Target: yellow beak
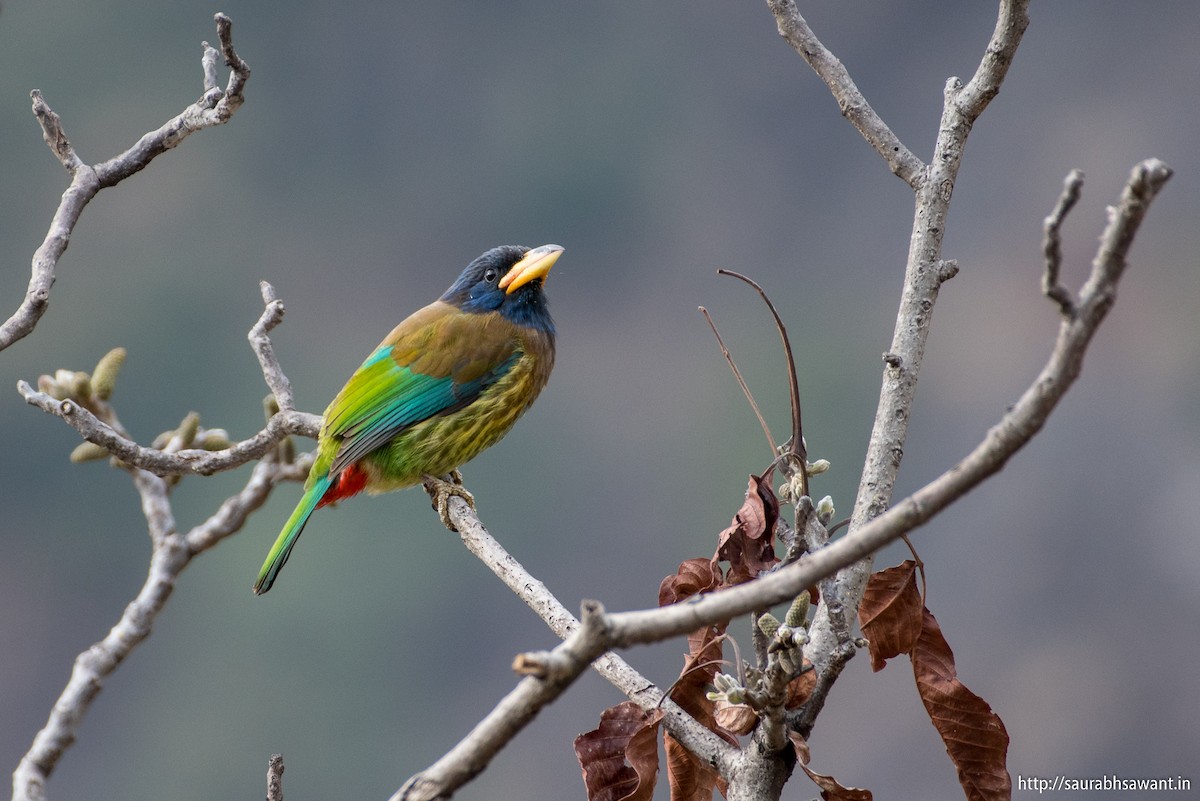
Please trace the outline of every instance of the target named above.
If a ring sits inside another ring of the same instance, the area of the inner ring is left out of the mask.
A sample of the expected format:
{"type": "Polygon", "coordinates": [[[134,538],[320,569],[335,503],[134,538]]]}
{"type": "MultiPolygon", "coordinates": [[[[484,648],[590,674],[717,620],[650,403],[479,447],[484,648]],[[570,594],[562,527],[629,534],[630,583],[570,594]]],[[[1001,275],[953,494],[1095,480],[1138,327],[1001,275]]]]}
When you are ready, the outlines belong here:
{"type": "Polygon", "coordinates": [[[498,287],[510,294],[533,280],[545,277],[565,249],[555,244],[547,244],[529,250],[508,272],[500,281],[498,287]]]}

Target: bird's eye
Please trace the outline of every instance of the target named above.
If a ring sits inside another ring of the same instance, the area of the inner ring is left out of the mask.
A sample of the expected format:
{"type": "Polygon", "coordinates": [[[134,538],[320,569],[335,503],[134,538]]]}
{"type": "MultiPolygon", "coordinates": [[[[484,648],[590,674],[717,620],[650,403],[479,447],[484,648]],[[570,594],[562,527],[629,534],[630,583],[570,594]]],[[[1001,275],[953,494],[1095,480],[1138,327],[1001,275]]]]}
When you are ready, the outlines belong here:
{"type": "Polygon", "coordinates": [[[488,268],[484,275],[484,280],[490,283],[496,280],[497,276],[497,270],[493,268],[488,268]]]}

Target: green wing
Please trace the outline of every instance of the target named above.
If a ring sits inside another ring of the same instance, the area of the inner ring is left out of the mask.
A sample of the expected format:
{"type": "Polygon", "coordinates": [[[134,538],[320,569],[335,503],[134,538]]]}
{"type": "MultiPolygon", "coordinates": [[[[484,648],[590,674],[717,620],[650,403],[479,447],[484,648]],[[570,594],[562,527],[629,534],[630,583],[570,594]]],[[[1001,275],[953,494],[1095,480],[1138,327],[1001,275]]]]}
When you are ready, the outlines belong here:
{"type": "Polygon", "coordinates": [[[321,440],[330,439],[339,443],[327,474],[333,475],[380,447],[411,426],[436,415],[451,413],[471,403],[489,386],[500,380],[522,355],[512,326],[495,314],[468,314],[439,301],[417,312],[398,326],[357,370],[326,411],[321,440]]]}

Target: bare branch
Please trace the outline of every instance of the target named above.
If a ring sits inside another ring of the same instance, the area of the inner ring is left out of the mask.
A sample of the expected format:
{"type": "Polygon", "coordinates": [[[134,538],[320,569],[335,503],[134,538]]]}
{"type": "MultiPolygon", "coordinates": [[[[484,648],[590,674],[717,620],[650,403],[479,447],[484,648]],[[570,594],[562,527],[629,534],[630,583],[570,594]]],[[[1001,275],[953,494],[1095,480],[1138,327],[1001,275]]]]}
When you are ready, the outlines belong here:
{"type": "Polygon", "coordinates": [[[234,51],[232,45],[232,23],[224,14],[217,14],[216,19],[222,53],[233,71],[226,90],[208,86],[210,75],[207,66],[209,45],[203,44],[205,55],[201,58],[205,76],[205,92],[201,98],[159,128],[144,135],[131,147],[120,155],[95,165],[94,169],[101,188],[113,185],[143,169],[156,157],[176,146],[192,133],[223,124],[228,121],[244,101],[242,91],[250,73],[248,66],[234,51]]]}
{"type": "Polygon", "coordinates": [[[156,131],[146,134],[131,148],[117,157],[93,166],[83,163],[66,137],[60,118],[45,102],[40,90],[31,91],[32,109],[50,149],[71,175],[72,179],[55,212],[45,238],[33,256],[30,281],[24,300],[14,314],[0,326],[0,351],[31,333],[46,310],[58,260],[66,250],[72,232],[84,208],[101,189],[115,184],[146,167],[152,159],[176,145],[192,132],[227,122],[243,101],[242,91],[250,70],[232,48],[230,20],[225,15],[217,14],[217,25],[222,51],[233,70],[227,89],[223,91],[215,85],[215,75],[207,44],[202,58],[205,92],[202,97],[156,131]]]}
{"type": "MultiPolygon", "coordinates": [[[[943,259],[942,248],[949,208],[968,136],[979,115],[999,89],[1026,26],[1028,0],[1001,0],[997,25],[974,77],[965,89],[957,78],[950,78],[945,84],[943,109],[933,154],[921,182],[915,184],[915,205],[903,287],[892,341],[886,353],[879,401],[851,519],[851,533],[889,508],[907,437],[907,429],[936,301],[943,282],[955,274],[954,264],[943,259]]],[[[810,627],[810,640],[805,652],[820,675],[837,659],[844,639],[840,623],[835,624],[823,597],[810,627]]],[[[837,579],[840,601],[851,615],[860,602],[873,564],[869,558],[845,570],[837,579]]]]}
{"type": "Polygon", "coordinates": [[[787,716],[787,726],[805,739],[810,736],[817,717],[823,707],[829,692],[844,668],[857,651],[856,645],[848,642],[840,645],[824,668],[817,672],[815,684],[807,700],[798,708],[789,712],[787,716]]]}
{"type": "MultiPolygon", "coordinates": [[[[1063,327],[1042,374],[969,455],[942,475],[885,512],[791,564],[746,583],[678,605],[606,615],[596,607],[600,619],[589,625],[587,634],[544,585],[525,571],[485,530],[475,511],[459,497],[448,499],[449,517],[466,545],[561,637],[569,640],[573,660],[581,654],[660,641],[790,600],[808,587],[861,560],[925,522],[995,472],[1035,435],[1077,376],[1087,346],[1111,304],[1129,246],[1149,204],[1172,173],[1163,163],[1152,159],[1136,167],[1104,234],[1092,275],[1082,293],[1079,316],[1063,327]]],[[[552,682],[530,675],[455,749],[434,766],[409,780],[392,800],[446,797],[485,767],[487,762],[521,727],[504,727],[495,718],[517,713],[522,726],[581,672],[582,668],[551,672],[552,682]],[[534,686],[541,682],[553,684],[553,688],[534,686]]],[[[663,718],[669,732],[728,778],[755,758],[732,748],[690,719],[685,727],[674,710],[663,718]]],[[[822,659],[824,678],[809,705],[791,720],[810,729],[830,687],[854,649],[843,620],[850,607],[826,610],[843,624],[834,626],[836,641],[822,659]]],[[[610,652],[596,661],[594,668],[644,707],[652,693],[661,698],[660,692],[610,652]]],[[[775,782],[782,767],[775,763],[763,776],[775,782]]],[[[776,745],[774,738],[763,747],[776,745]]]]}
{"type": "Polygon", "coordinates": [[[250,515],[265,503],[271,491],[280,483],[303,481],[311,468],[312,456],[307,454],[292,464],[282,464],[267,460],[257,463],[248,482],[241,492],[227,499],[213,515],[187,532],[185,539],[191,556],[199,555],[242,529],[250,515]]]}
{"type": "Polygon", "coordinates": [[[774,458],[777,444],[761,411],[724,341],[719,332],[707,308],[700,306],[699,310],[705,318],[714,334],[723,355],[730,367],[739,386],[742,390],[758,421],[768,442],[769,448],[774,458]]]}
{"type": "MultiPolygon", "coordinates": [[[[284,480],[303,480],[312,462],[309,456],[286,465],[269,458],[259,461],[242,491],[226,500],[211,517],[185,534],[178,533],[168,496],[172,480],[155,474],[210,473],[265,456],[273,445],[291,433],[315,436],[320,418],[295,411],[289,384],[278,365],[267,333],[281,321],[284,307],[267,284],[263,286],[265,309],[249,336],[271,391],[287,408],[273,416],[257,436],[220,451],[181,450],[178,436],[162,450],[142,448],[127,437],[106,400],[115,368],[102,380],[97,369],[95,398],[58,400],[19,381],[18,389],[27,401],[66,420],[88,440],[124,459],[138,491],[153,547],[147,581],[108,635],[78,656],[70,678],[44,726],[14,773],[14,801],[44,799],[46,782],[65,750],[74,742],[79,725],[108,676],[149,634],[153,623],[172,592],[176,580],[191,559],[242,528],[249,515],[263,504],[274,486],[284,480]]],[[[56,264],[84,207],[101,188],[112,185],[137,171],[192,132],[226,121],[242,102],[241,92],[250,71],[232,49],[229,18],[217,15],[218,33],[227,61],[234,69],[227,92],[216,87],[213,49],[204,45],[205,96],[157,131],[145,136],[127,152],[94,168],[82,164],[65,136],[59,119],[35,90],[34,110],[50,148],[74,177],[53,219],[48,237],[35,255],[33,277],[24,305],[0,330],[0,350],[30,332],[45,309],[56,264]]]]}
{"type": "Polygon", "coordinates": [[[548,655],[528,656],[526,664],[539,660],[549,666],[543,676],[527,675],[470,734],[433,765],[410,778],[393,797],[393,801],[447,797],[485,768],[488,761],[516,736],[541,708],[556,699],[589,665],[643,709],[664,708],[663,726],[682,744],[726,775],[736,760],[736,750],[663,695],[662,691],[618,656],[607,650],[616,643],[609,622],[611,618],[597,602],[584,602],[584,621],[582,625],[541,582],[533,576],[490,535],[472,508],[458,495],[447,499],[448,514],[465,545],[475,555],[547,624],[565,642],[548,655]]]}
{"type": "Polygon", "coordinates": [[[170,443],[162,449],[141,446],[127,436],[113,417],[112,423],[103,420],[83,405],[71,399],[61,400],[34,389],[27,382],[18,381],[17,389],[27,402],[66,421],[86,440],[105,449],[129,465],[161,476],[192,474],[207,475],[235,468],[266,455],[276,444],[293,434],[316,438],[321,424],[320,416],[296,411],[290,383],[280,367],[268,333],[283,320],[284,306],[271,285],[264,281],[261,287],[265,310],[249,332],[248,339],[258,359],[265,379],[281,410],[270,416],[265,427],[252,437],[220,450],[172,447],[170,443]]]}
{"type": "Polygon", "coordinates": [[[1074,169],[1064,181],[1064,188],[1052,212],[1044,220],[1043,250],[1045,261],[1045,270],[1042,283],[1043,293],[1058,305],[1063,316],[1068,319],[1074,315],[1075,310],[1074,299],[1069,291],[1060,283],[1060,274],[1062,259],[1060,228],[1067,214],[1073,209],[1080,197],[1084,178],[1083,172],[1074,169]]]}
{"type": "MultiPolygon", "coordinates": [[[[933,155],[927,166],[911,153],[870,107],[842,64],[821,44],[791,0],[767,0],[781,34],[825,82],[838,101],[839,107],[893,170],[915,190],[915,205],[905,277],[892,343],[886,353],[878,405],[851,520],[851,532],[888,510],[905,443],[908,425],[933,310],[942,283],[956,273],[956,265],[942,258],[942,244],[948,212],[965,145],[973,124],[998,91],[1028,23],[1027,0],[1001,0],[997,24],[976,73],[965,88],[957,78],[948,79],[944,91],[944,104],[933,155]]],[[[841,622],[834,623],[824,597],[813,618],[806,654],[820,674],[830,674],[844,641],[841,622]]],[[[870,558],[844,571],[837,581],[844,610],[854,610],[860,602],[871,568],[870,558]]]]}
{"type": "Polygon", "coordinates": [[[1116,285],[1127,266],[1126,258],[1137,231],[1152,201],[1174,172],[1170,167],[1158,159],[1149,159],[1135,165],[1117,206],[1108,208],[1109,221],[1101,237],[1101,243],[1088,279],[1080,291],[1080,297],[1075,323],[1088,326],[1085,333],[1089,338],[1104,317],[1115,298],[1116,285]]]}
{"type": "Polygon", "coordinates": [[[222,102],[228,104],[228,109],[222,113],[227,115],[225,119],[242,103],[244,86],[250,75],[250,69],[246,62],[235,52],[232,43],[232,21],[225,13],[217,12],[214,17],[217,27],[221,52],[227,66],[231,69],[231,73],[222,102]]]}
{"type": "Polygon", "coordinates": [[[607,649],[604,610],[597,602],[584,602],[582,616],[582,624],[545,658],[557,668],[540,677],[527,676],[475,726],[470,733],[431,766],[408,780],[390,801],[428,801],[447,797],[485,769],[493,757],[525,727],[542,708],[558,698],[589,665],[607,649]]]}
{"type": "Polygon", "coordinates": [[[773,317],[784,348],[789,386],[789,395],[791,415],[791,436],[787,452],[793,456],[795,461],[785,465],[785,473],[790,477],[794,471],[799,474],[801,483],[801,495],[807,495],[809,491],[809,478],[806,466],[807,450],[803,434],[802,415],[799,393],[799,384],[794,355],[786,328],[774,304],[764,290],[757,282],[742,274],[728,269],[719,269],[718,273],[737,278],[755,289],[770,311],[773,317]]]}
{"type": "Polygon", "coordinates": [[[256,465],[244,489],[227,500],[213,516],[185,534],[178,533],[168,497],[169,487],[165,479],[142,470],[131,470],[147,522],[153,548],[148,574],[143,586],[106,637],[78,655],[66,687],[53,706],[48,721],[35,737],[30,749],[21,760],[13,775],[13,801],[39,801],[45,797],[45,784],[67,748],[75,741],[78,729],[104,682],[133,650],[150,635],[152,625],[170,597],[179,576],[194,557],[240,529],[250,513],[262,505],[278,482],[300,478],[308,465],[281,465],[264,460],[256,465]]]}
{"type": "Polygon", "coordinates": [[[867,141],[888,164],[891,171],[914,189],[920,188],[927,166],[906,147],[869,104],[850,76],[843,64],[821,43],[797,8],[794,0],[768,0],[768,5],[775,16],[779,33],[810,66],[825,83],[837,101],[841,112],[859,131],[867,141]]]}
{"type": "Polygon", "coordinates": [[[282,780],[282,775],[284,771],[284,766],[282,754],[272,754],[269,760],[267,779],[267,788],[266,801],[283,801],[282,780]]]}
{"type": "Polygon", "coordinates": [[[32,110],[42,128],[44,140],[65,168],[72,174],[83,164],[67,138],[62,126],[60,117],[46,104],[40,91],[35,89],[31,92],[32,110]]]}
{"type": "Polygon", "coordinates": [[[86,440],[102,447],[127,464],[161,476],[191,474],[208,475],[236,468],[263,456],[288,435],[301,435],[315,439],[320,427],[320,416],[296,411],[276,413],[262,430],[253,436],[222,450],[185,449],[174,453],[142,446],[122,435],[79,404],[69,399],[61,401],[36,390],[24,381],[18,381],[17,389],[27,402],[66,421],[86,440]]]}
{"type": "MultiPolygon", "coordinates": [[[[453,496],[448,501],[449,514],[465,546],[491,570],[512,591],[535,612],[560,639],[569,638],[579,627],[579,623],[570,612],[543,583],[527,571],[484,527],[476,512],[461,497],[453,496]]],[[[668,699],[664,700],[662,691],[614,653],[605,653],[592,664],[595,670],[629,698],[645,709],[661,707],[668,712],[663,723],[674,737],[694,752],[712,760],[725,759],[730,746],[668,699]]]]}
{"type": "Polygon", "coordinates": [[[1028,8],[1029,0],[1001,0],[997,22],[983,57],[973,77],[957,96],[957,104],[965,117],[973,123],[997,94],[1011,64],[1019,44],[1029,23],[1028,8]]]}
{"type": "Polygon", "coordinates": [[[294,398],[290,382],[281,369],[268,334],[282,321],[285,311],[284,303],[277,297],[274,287],[266,281],[261,281],[260,288],[265,308],[261,317],[248,333],[248,339],[259,361],[265,380],[273,395],[280,411],[293,411],[295,407],[294,398]]]}
{"type": "Polygon", "coordinates": [[[32,261],[32,274],[25,298],[18,309],[0,328],[0,351],[29,334],[45,312],[48,305],[50,289],[54,284],[56,263],[68,245],[71,233],[84,208],[100,188],[93,169],[81,163],[63,134],[58,117],[44,102],[40,93],[36,89],[30,94],[33,98],[33,110],[42,125],[44,136],[56,156],[72,174],[72,180],[53,216],[45,238],[34,254],[32,261]]]}

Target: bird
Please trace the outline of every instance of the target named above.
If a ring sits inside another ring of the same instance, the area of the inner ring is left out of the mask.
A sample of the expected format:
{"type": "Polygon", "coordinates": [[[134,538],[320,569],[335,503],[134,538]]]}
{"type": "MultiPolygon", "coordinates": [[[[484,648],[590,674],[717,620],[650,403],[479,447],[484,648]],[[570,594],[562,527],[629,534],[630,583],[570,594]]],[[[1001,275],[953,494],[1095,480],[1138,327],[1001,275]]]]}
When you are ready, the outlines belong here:
{"type": "Polygon", "coordinates": [[[383,493],[431,480],[437,488],[439,511],[450,528],[445,504],[450,494],[458,494],[474,505],[456,469],[502,438],[531,405],[548,381],[555,358],[555,330],[542,285],[564,248],[548,244],[537,247],[503,246],[492,248],[470,262],[440,298],[404,319],[366,358],[324,412],[313,463],[300,500],[269,551],[252,590],[257,596],[270,591],[313,511],[362,492],[383,493]]]}

